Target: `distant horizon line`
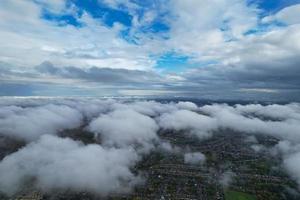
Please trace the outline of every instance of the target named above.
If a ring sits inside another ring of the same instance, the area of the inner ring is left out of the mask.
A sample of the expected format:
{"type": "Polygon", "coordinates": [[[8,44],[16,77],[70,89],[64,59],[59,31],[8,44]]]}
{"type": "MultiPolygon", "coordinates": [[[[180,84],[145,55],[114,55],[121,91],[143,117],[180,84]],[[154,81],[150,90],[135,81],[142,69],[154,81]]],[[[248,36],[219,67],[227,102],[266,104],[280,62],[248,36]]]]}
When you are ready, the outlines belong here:
{"type": "Polygon", "coordinates": [[[112,96],[106,95],[101,96],[93,95],[59,95],[55,96],[47,95],[14,95],[8,96],[10,95],[1,96],[0,94],[0,98],[10,98],[27,99],[31,98],[32,99],[45,99],[49,98],[53,99],[58,98],[56,99],[63,98],[91,98],[112,99],[146,99],[153,100],[157,99],[176,100],[191,100],[204,101],[225,102],[234,102],[238,101],[243,102],[250,102],[257,103],[261,102],[268,103],[266,102],[275,103],[300,103],[300,101],[294,100],[293,101],[287,100],[261,100],[249,99],[245,99],[231,98],[233,99],[225,98],[204,98],[198,97],[176,96],[170,96],[148,95],[133,95],[135,96],[128,95],[118,96],[110,95],[112,96]]]}

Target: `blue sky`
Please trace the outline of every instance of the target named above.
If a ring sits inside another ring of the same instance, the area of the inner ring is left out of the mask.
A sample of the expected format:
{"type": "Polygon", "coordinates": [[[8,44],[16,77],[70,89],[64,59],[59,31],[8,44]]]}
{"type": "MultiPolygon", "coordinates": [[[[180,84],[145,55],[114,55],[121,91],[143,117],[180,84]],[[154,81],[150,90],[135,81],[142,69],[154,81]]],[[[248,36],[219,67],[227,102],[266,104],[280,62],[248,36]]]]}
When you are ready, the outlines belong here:
{"type": "Polygon", "coordinates": [[[0,35],[1,40],[0,63],[2,68],[0,75],[2,84],[0,95],[25,95],[28,87],[28,95],[47,95],[45,84],[53,94],[63,95],[72,84],[72,94],[123,95],[130,91],[135,95],[139,91],[154,91],[158,94],[173,95],[203,95],[203,91],[220,96],[227,90],[226,94],[259,96],[298,92],[295,78],[292,72],[297,72],[298,42],[289,41],[298,37],[300,0],[190,0],[184,1],[174,0],[66,0],[48,1],[44,0],[12,1],[4,0],[0,7],[0,35]],[[96,69],[97,77],[93,73],[96,69]]]}
{"type": "Polygon", "coordinates": [[[282,9],[282,8],[290,6],[296,4],[300,3],[300,1],[298,0],[268,0],[270,1],[262,0],[249,0],[251,4],[252,3],[257,4],[259,8],[263,9],[263,15],[265,15],[276,12],[282,9]]]}

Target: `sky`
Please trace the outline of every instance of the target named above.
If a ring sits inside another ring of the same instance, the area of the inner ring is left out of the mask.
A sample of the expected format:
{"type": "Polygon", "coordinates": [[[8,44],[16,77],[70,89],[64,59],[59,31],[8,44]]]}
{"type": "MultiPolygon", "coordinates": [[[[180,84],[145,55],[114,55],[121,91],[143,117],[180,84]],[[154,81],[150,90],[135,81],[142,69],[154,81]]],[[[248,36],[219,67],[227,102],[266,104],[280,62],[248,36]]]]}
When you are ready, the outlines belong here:
{"type": "Polygon", "coordinates": [[[0,96],[153,96],[186,97],[216,99],[239,99],[300,101],[300,0],[101,0],[2,0],[0,4],[0,96]]]}

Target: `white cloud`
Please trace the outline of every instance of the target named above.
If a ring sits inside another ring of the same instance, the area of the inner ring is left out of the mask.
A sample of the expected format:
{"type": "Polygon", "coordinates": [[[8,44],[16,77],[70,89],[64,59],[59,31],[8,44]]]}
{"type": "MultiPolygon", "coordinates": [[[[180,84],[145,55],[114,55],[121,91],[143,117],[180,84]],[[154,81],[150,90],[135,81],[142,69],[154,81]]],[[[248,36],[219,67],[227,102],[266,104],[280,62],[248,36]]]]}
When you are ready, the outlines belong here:
{"type": "Polygon", "coordinates": [[[200,152],[191,152],[193,153],[188,153],[184,154],[184,163],[189,164],[205,164],[203,163],[207,160],[206,159],[205,155],[200,152]]]}
{"type": "Polygon", "coordinates": [[[284,120],[293,119],[300,120],[300,109],[299,104],[293,104],[283,105],[273,104],[264,106],[259,104],[238,105],[237,104],[236,109],[243,114],[255,114],[255,115],[267,117],[279,120],[284,120]]]}
{"type": "Polygon", "coordinates": [[[292,118],[289,118],[283,121],[271,121],[269,120],[265,121],[261,119],[254,117],[247,117],[238,112],[235,108],[225,105],[213,105],[211,106],[205,106],[201,108],[201,112],[202,111],[211,115],[217,121],[218,127],[223,128],[229,128],[241,132],[251,133],[258,134],[266,134],[274,136],[278,138],[281,138],[300,141],[300,136],[298,133],[299,128],[300,130],[299,121],[292,118]]]}
{"type": "Polygon", "coordinates": [[[211,130],[216,129],[217,125],[216,120],[207,116],[199,114],[196,114],[198,113],[187,110],[177,110],[175,111],[170,113],[166,113],[159,117],[158,122],[161,128],[166,129],[173,129],[178,131],[182,130],[190,132],[190,133],[195,135],[200,138],[206,138],[210,136],[211,136],[211,130]]]}
{"type": "Polygon", "coordinates": [[[252,147],[251,148],[257,153],[263,150],[264,148],[264,146],[255,144],[250,146],[252,147]]]}
{"type": "Polygon", "coordinates": [[[267,17],[263,18],[263,22],[271,22],[275,20],[277,20],[281,22],[285,23],[289,25],[295,24],[299,24],[300,22],[300,4],[295,4],[297,5],[294,5],[287,7],[284,8],[275,14],[267,17]]]}
{"type": "Polygon", "coordinates": [[[45,134],[55,134],[59,131],[63,129],[69,129],[77,127],[81,125],[82,116],[80,112],[67,106],[61,105],[62,106],[53,105],[49,104],[44,106],[28,108],[23,108],[14,106],[2,107],[0,113],[0,133],[7,136],[11,137],[15,137],[29,141],[34,140],[45,134]]]}
{"type": "Polygon", "coordinates": [[[93,132],[100,137],[102,142],[106,145],[112,146],[115,145],[122,147],[133,145],[141,145],[146,151],[152,148],[152,142],[158,139],[156,133],[158,127],[155,121],[149,117],[139,113],[133,110],[127,109],[119,109],[106,114],[101,115],[90,123],[88,129],[93,132]]]}
{"type": "Polygon", "coordinates": [[[122,9],[119,7],[124,6],[128,9],[130,9],[129,11],[133,12],[133,10],[138,8],[139,6],[132,1],[128,0],[98,0],[100,4],[101,3],[105,3],[108,6],[115,9],[122,9]]]}
{"type": "Polygon", "coordinates": [[[117,193],[121,193],[130,191],[131,187],[139,181],[139,177],[135,176],[130,170],[138,158],[134,151],[129,149],[106,149],[98,145],[89,145],[85,146],[79,143],[69,139],[63,139],[53,136],[43,136],[41,139],[6,157],[0,163],[0,190],[5,193],[12,194],[22,189],[23,183],[34,179],[34,186],[45,191],[49,191],[57,189],[69,189],[77,191],[87,191],[102,195],[106,195],[112,192],[117,193]]]}
{"type": "Polygon", "coordinates": [[[214,54],[215,58],[217,58],[217,52],[221,52],[224,47],[227,35],[231,38],[239,38],[243,37],[243,33],[255,26],[257,21],[257,10],[253,7],[248,7],[244,0],[219,0],[207,1],[189,0],[185,1],[175,0],[170,2],[171,6],[171,11],[175,18],[170,22],[171,26],[171,35],[170,42],[172,46],[182,51],[192,55],[196,55],[200,58],[214,54]],[[223,27],[225,31],[219,30],[223,27]]]}
{"type": "Polygon", "coordinates": [[[191,102],[183,102],[181,101],[177,103],[177,106],[178,108],[187,110],[196,111],[198,108],[199,107],[195,104],[191,102]]]}
{"type": "Polygon", "coordinates": [[[233,181],[233,178],[237,175],[231,171],[227,171],[223,173],[220,178],[219,182],[222,186],[226,188],[230,186],[230,185],[233,181]]]}
{"type": "Polygon", "coordinates": [[[50,1],[44,0],[38,0],[34,1],[36,2],[43,5],[44,6],[49,10],[52,12],[56,13],[60,13],[64,11],[66,11],[67,7],[66,9],[66,0],[54,0],[50,1]]]}
{"type": "MultiPolygon", "coordinates": [[[[125,107],[126,108],[132,109],[144,115],[146,115],[152,117],[156,117],[164,113],[168,113],[177,110],[177,108],[175,104],[173,103],[163,104],[156,101],[152,101],[146,100],[144,101],[134,101],[133,103],[129,104],[128,103],[125,107]]],[[[124,108],[124,106],[125,105],[115,104],[116,105],[115,108],[117,109],[121,107],[122,108],[124,108]]]]}
{"type": "Polygon", "coordinates": [[[0,22],[1,30],[0,35],[6,41],[1,42],[0,59],[5,62],[18,66],[32,67],[48,60],[59,66],[68,66],[72,65],[84,68],[88,66],[134,69],[149,69],[154,63],[148,56],[148,48],[128,43],[119,37],[119,31],[123,29],[122,25],[116,23],[112,28],[107,27],[103,25],[97,20],[93,18],[87,13],[83,11],[82,16],[73,15],[79,22],[85,24],[80,29],[71,25],[61,26],[57,26],[56,22],[51,22],[41,18],[42,9],[46,6],[58,11],[64,1],[58,1],[54,3],[48,3],[42,0],[40,4],[29,1],[5,1],[1,3],[0,10],[1,15],[0,22]]]}
{"type": "Polygon", "coordinates": [[[259,88],[242,88],[237,91],[245,92],[249,92],[264,93],[278,93],[278,90],[271,89],[259,88]]]}
{"type": "MultiPolygon", "coordinates": [[[[299,168],[300,162],[300,150],[299,152],[292,154],[285,158],[283,162],[285,167],[293,179],[296,180],[300,185],[300,166],[299,168]]],[[[299,186],[298,187],[299,189],[299,186]]]]}

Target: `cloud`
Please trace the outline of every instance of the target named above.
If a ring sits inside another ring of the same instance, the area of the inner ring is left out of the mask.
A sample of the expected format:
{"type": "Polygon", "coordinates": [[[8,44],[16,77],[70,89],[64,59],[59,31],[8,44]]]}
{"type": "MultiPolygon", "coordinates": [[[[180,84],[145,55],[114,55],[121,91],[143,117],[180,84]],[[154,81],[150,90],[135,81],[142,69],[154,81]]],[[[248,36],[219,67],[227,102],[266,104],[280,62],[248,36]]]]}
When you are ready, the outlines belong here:
{"type": "Polygon", "coordinates": [[[166,113],[160,116],[158,120],[159,125],[163,129],[169,129],[179,131],[181,130],[186,131],[200,138],[206,138],[212,135],[211,130],[215,129],[217,128],[217,124],[215,120],[213,118],[203,115],[187,110],[177,110],[175,111],[170,113],[166,113]]]}
{"type": "Polygon", "coordinates": [[[287,156],[284,160],[283,163],[288,172],[291,176],[292,178],[298,182],[299,185],[300,181],[300,166],[299,168],[300,160],[300,151],[299,151],[295,153],[287,156]]]}
{"type": "Polygon", "coordinates": [[[291,118],[289,118],[283,121],[279,121],[263,120],[256,117],[249,116],[249,117],[243,115],[236,110],[232,107],[225,105],[213,105],[211,106],[205,106],[201,108],[201,112],[202,111],[210,115],[217,120],[218,128],[227,128],[235,130],[241,132],[259,134],[266,134],[274,136],[280,138],[300,141],[299,139],[298,131],[300,127],[299,125],[299,121],[291,118]]]}
{"type": "Polygon", "coordinates": [[[276,156],[281,156],[283,159],[283,166],[286,170],[290,177],[298,183],[298,187],[299,189],[300,179],[299,173],[300,169],[299,165],[300,163],[300,146],[299,142],[284,140],[282,140],[273,148],[270,151],[271,155],[276,156]]]}
{"type": "Polygon", "coordinates": [[[166,152],[174,154],[179,154],[181,153],[181,149],[180,148],[176,146],[171,144],[170,142],[166,141],[160,141],[160,143],[158,147],[159,149],[159,151],[166,152]]]}
{"type": "Polygon", "coordinates": [[[47,60],[59,66],[74,66],[83,68],[89,66],[130,69],[148,69],[155,64],[148,56],[151,51],[152,47],[148,45],[141,48],[137,45],[129,43],[120,37],[120,32],[127,29],[120,24],[116,23],[110,28],[101,23],[101,19],[95,19],[83,9],[77,6],[72,2],[61,1],[49,2],[43,0],[33,1],[23,1],[21,2],[16,0],[10,1],[5,0],[0,6],[1,16],[0,25],[1,29],[0,34],[1,38],[7,38],[1,47],[6,49],[6,51],[1,51],[0,57],[1,61],[8,62],[15,66],[20,66],[27,70],[47,60]],[[80,28],[64,22],[64,24],[54,20],[48,20],[43,17],[45,10],[56,16],[63,17],[61,16],[69,15],[82,25],[80,28]]]}
{"type": "Polygon", "coordinates": [[[201,138],[209,137],[212,133],[221,129],[231,129],[239,132],[251,134],[265,134],[273,136],[277,138],[286,139],[293,141],[299,141],[298,129],[300,128],[299,123],[300,116],[299,118],[300,109],[298,104],[294,103],[295,104],[280,105],[274,104],[265,106],[258,104],[239,105],[231,106],[224,104],[219,104],[207,105],[200,107],[192,107],[197,110],[196,112],[190,111],[188,107],[184,109],[180,106],[176,109],[163,113],[157,117],[157,122],[162,129],[179,131],[182,130],[187,131],[201,138]]]}
{"type": "MultiPolygon", "coordinates": [[[[284,104],[271,104],[267,105],[257,104],[236,105],[218,104],[205,105],[201,106],[190,102],[164,102],[129,99],[67,98],[24,98],[2,97],[0,101],[0,134],[6,137],[26,140],[27,144],[21,149],[14,153],[7,156],[0,163],[0,179],[5,181],[0,183],[0,190],[12,193],[22,188],[27,180],[36,180],[35,187],[48,191],[54,189],[68,189],[95,192],[99,185],[104,184],[103,188],[99,191],[99,195],[105,195],[117,191],[127,192],[141,178],[131,170],[141,158],[153,150],[175,153],[180,153],[180,149],[159,137],[165,131],[175,132],[179,134],[191,134],[200,140],[208,138],[219,131],[226,130],[223,134],[228,134],[232,131],[245,135],[245,140],[253,150],[259,151],[270,152],[272,156],[282,157],[283,167],[300,184],[298,159],[300,150],[300,107],[298,103],[284,104]],[[55,135],[59,132],[69,129],[76,128],[85,125],[84,133],[87,129],[96,135],[95,145],[84,145],[69,139],[62,139],[55,135]],[[266,135],[274,137],[280,141],[276,146],[268,150],[267,147],[260,146],[255,138],[259,135],[266,135]],[[90,170],[82,170],[86,167],[90,170]]],[[[204,155],[199,152],[191,152],[184,155],[185,163],[202,163],[205,159],[204,155]]]]}
{"type": "Polygon", "coordinates": [[[170,2],[171,11],[176,20],[171,21],[171,43],[179,49],[192,54],[198,52],[205,55],[208,55],[215,52],[215,50],[224,45],[226,39],[226,35],[228,35],[232,38],[238,38],[242,37],[242,34],[256,25],[257,19],[257,10],[255,7],[247,6],[246,2],[242,0],[214,1],[205,1],[189,0],[185,1],[175,0],[170,2]],[[196,21],[194,19],[202,19],[196,21]],[[219,29],[223,27],[223,31],[219,29]]]}
{"type": "Polygon", "coordinates": [[[263,149],[264,151],[264,146],[262,145],[254,144],[250,146],[252,147],[251,148],[257,153],[262,151],[263,149]]]}
{"type": "Polygon", "coordinates": [[[211,96],[219,98],[228,98],[227,95],[236,99],[246,98],[247,99],[251,98],[256,99],[276,99],[291,100],[298,99],[299,89],[299,52],[299,46],[298,42],[293,43],[299,36],[300,31],[299,24],[294,24],[288,26],[271,28],[267,30],[262,30],[258,27],[253,34],[246,34],[241,39],[227,42],[222,45],[217,45],[221,49],[213,49],[212,54],[216,53],[219,55],[210,55],[213,59],[218,61],[217,63],[198,67],[198,68],[189,69],[181,75],[187,82],[185,86],[186,90],[203,91],[199,94],[208,95],[212,92],[211,96]]]}
{"type": "Polygon", "coordinates": [[[299,104],[293,103],[292,104],[282,105],[275,104],[263,106],[263,105],[258,104],[238,105],[236,107],[237,110],[243,114],[249,114],[264,117],[275,120],[286,120],[291,119],[300,120],[300,109],[299,104]]]}
{"type": "Polygon", "coordinates": [[[200,152],[191,152],[193,153],[188,153],[184,154],[184,163],[189,164],[194,164],[192,165],[199,164],[205,164],[203,163],[207,160],[206,159],[205,155],[200,152]]]}
{"type": "Polygon", "coordinates": [[[230,185],[233,181],[233,178],[237,175],[231,171],[227,171],[223,173],[220,178],[219,182],[222,186],[226,188],[230,186],[230,185]]]}
{"type": "Polygon", "coordinates": [[[136,84],[134,85],[141,84],[154,83],[158,82],[159,83],[163,82],[163,79],[157,73],[148,71],[134,70],[121,69],[101,68],[93,67],[86,69],[75,67],[55,67],[52,63],[48,62],[43,62],[35,68],[42,73],[48,75],[57,76],[63,78],[72,79],[76,79],[95,82],[100,83],[106,83],[115,85],[126,84],[136,84]]]}
{"type": "Polygon", "coordinates": [[[67,106],[60,105],[62,106],[53,105],[49,104],[44,106],[36,107],[28,107],[24,108],[15,106],[10,106],[2,107],[0,113],[0,133],[7,136],[11,137],[15,137],[29,141],[34,140],[44,134],[55,134],[59,131],[63,129],[69,129],[74,128],[80,126],[82,120],[82,116],[80,112],[67,106]]]}
{"type": "Polygon", "coordinates": [[[12,194],[22,189],[22,184],[28,181],[33,182],[34,186],[45,191],[49,191],[57,189],[70,189],[76,191],[87,191],[102,195],[106,195],[112,192],[117,193],[129,192],[131,188],[140,179],[130,171],[130,167],[132,167],[138,158],[134,151],[129,149],[116,149],[112,148],[108,149],[102,147],[98,145],[89,145],[85,146],[70,139],[62,139],[55,136],[46,135],[41,137],[41,139],[4,158],[0,164],[0,176],[1,180],[0,187],[1,191],[8,194],[12,194]]]}
{"type": "Polygon", "coordinates": [[[268,16],[262,19],[265,23],[271,22],[277,20],[277,21],[282,22],[288,25],[297,24],[299,24],[300,22],[299,17],[300,19],[300,4],[296,4],[296,5],[289,6],[284,8],[275,14],[270,16],[268,16]]]}
{"type": "Polygon", "coordinates": [[[194,111],[198,109],[198,106],[195,104],[191,102],[181,102],[183,101],[179,102],[178,101],[177,106],[178,108],[183,109],[194,111]]]}
{"type": "Polygon", "coordinates": [[[134,145],[141,145],[146,151],[152,148],[152,142],[158,139],[156,133],[159,128],[154,120],[147,116],[141,114],[133,110],[125,109],[118,109],[106,114],[101,115],[90,123],[88,127],[89,130],[99,136],[101,140],[105,145],[112,146],[116,145],[120,147],[124,147],[134,145]]]}
{"type": "MultiPolygon", "coordinates": [[[[166,103],[164,104],[157,101],[153,101],[147,100],[143,101],[139,100],[141,101],[134,101],[133,103],[129,104],[128,104],[124,107],[131,109],[132,109],[144,115],[150,116],[151,117],[155,117],[159,116],[164,113],[168,113],[177,110],[177,108],[175,104],[173,103],[166,103]]],[[[119,107],[120,105],[119,105],[115,107],[119,107]]],[[[121,105],[121,107],[122,107],[125,105],[121,105]]]]}

